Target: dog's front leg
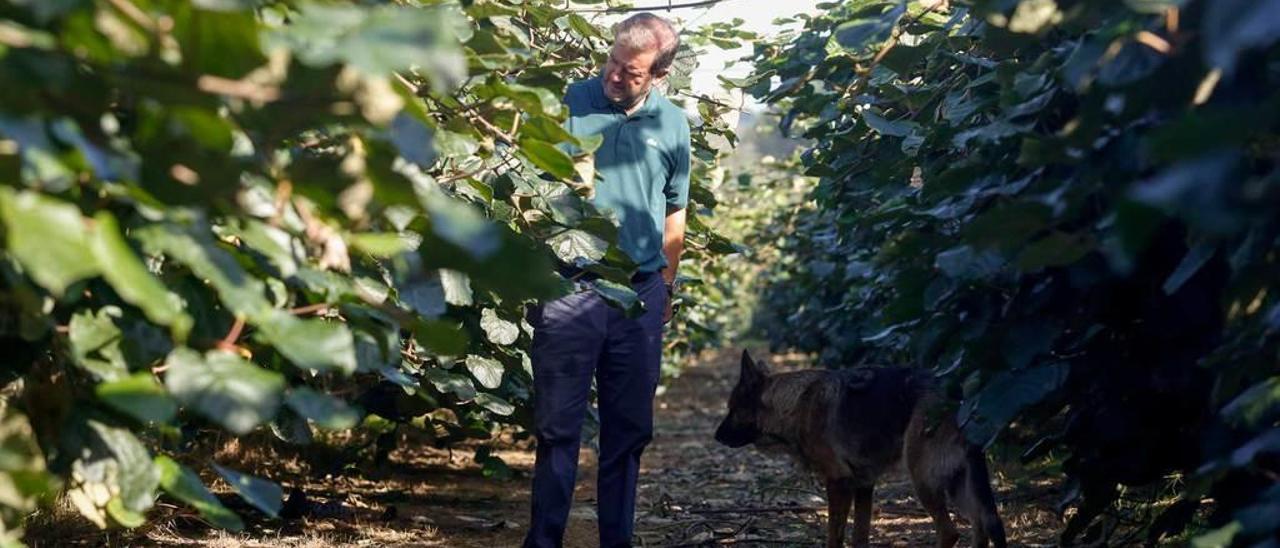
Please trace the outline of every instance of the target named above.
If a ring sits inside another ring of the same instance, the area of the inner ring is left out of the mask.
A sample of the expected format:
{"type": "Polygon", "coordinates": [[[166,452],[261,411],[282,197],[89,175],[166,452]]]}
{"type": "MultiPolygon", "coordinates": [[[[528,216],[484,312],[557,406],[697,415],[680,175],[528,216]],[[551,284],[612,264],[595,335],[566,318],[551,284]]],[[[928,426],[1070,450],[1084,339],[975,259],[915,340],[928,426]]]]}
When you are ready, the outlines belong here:
{"type": "Polygon", "coordinates": [[[872,511],[874,486],[859,487],[854,490],[854,511],[853,544],[854,548],[865,548],[870,546],[869,539],[872,511]]]}
{"type": "Polygon", "coordinates": [[[827,548],[839,548],[843,546],[843,538],[850,508],[853,501],[854,491],[852,482],[846,479],[827,479],[828,510],[828,525],[827,548]]]}

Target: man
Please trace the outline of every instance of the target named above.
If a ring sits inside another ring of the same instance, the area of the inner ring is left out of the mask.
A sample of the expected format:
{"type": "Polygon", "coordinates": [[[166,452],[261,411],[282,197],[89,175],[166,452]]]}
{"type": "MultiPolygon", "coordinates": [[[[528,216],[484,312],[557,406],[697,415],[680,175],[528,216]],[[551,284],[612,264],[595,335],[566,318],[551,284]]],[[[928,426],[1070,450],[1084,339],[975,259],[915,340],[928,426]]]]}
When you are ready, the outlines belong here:
{"type": "Polygon", "coordinates": [[[654,397],[660,370],[662,327],[671,317],[670,297],[683,244],[690,161],[689,125],[682,110],[652,89],[655,81],[667,76],[678,45],[678,36],[669,22],[647,13],[630,17],[614,27],[614,43],[601,76],[569,85],[566,99],[571,115],[565,127],[577,136],[603,135],[603,144],[595,153],[596,169],[602,179],[596,186],[594,204],[617,214],[620,224],[619,245],[639,266],[632,285],[646,306],[642,317],[629,318],[588,289],[536,307],[529,316],[536,331],[531,350],[535,390],[534,418],[537,449],[532,492],[532,520],[524,545],[528,547],[561,546],[572,501],[582,429],[593,375],[597,383],[600,425],[598,492],[600,543],[602,547],[631,546],[640,455],[652,437],[654,397]]]}

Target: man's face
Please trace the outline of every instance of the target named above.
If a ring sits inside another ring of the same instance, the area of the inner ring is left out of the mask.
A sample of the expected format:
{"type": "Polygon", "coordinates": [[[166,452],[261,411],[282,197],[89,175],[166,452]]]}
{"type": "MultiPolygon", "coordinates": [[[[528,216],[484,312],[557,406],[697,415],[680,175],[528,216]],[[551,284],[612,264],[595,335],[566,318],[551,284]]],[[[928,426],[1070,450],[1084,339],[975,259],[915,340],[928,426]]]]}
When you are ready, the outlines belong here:
{"type": "Polygon", "coordinates": [[[626,107],[634,106],[650,89],[656,77],[651,70],[658,54],[658,50],[638,50],[614,45],[604,68],[603,81],[604,92],[607,98],[615,104],[626,107]]]}

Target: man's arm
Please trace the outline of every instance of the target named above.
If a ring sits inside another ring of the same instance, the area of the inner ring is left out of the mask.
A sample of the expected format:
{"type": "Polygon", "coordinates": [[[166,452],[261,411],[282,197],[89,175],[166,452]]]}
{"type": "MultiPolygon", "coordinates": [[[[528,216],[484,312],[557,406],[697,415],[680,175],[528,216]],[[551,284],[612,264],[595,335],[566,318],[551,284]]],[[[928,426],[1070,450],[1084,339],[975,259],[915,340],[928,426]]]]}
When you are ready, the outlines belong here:
{"type": "MultiPolygon", "coordinates": [[[[664,223],[663,253],[667,262],[667,268],[663,270],[663,277],[667,288],[671,287],[676,278],[679,262],[684,246],[684,239],[686,223],[686,212],[684,208],[669,210],[664,223]]],[[[669,298],[664,312],[663,323],[669,322],[673,315],[673,299],[669,298]]]]}
{"type": "Polygon", "coordinates": [[[669,285],[675,281],[680,257],[684,248],[684,240],[686,224],[686,210],[681,208],[669,211],[665,220],[664,230],[663,253],[666,259],[667,268],[663,270],[664,281],[669,285]]]}
{"type": "MultiPolygon", "coordinates": [[[[677,146],[674,152],[675,168],[664,190],[667,205],[663,236],[663,253],[666,260],[667,268],[663,270],[663,276],[668,288],[676,279],[680,257],[684,248],[684,240],[686,225],[686,206],[688,202],[692,154],[690,132],[687,120],[681,119],[678,126],[677,146]]],[[[670,321],[673,312],[672,299],[669,298],[663,319],[664,323],[670,321]]]]}

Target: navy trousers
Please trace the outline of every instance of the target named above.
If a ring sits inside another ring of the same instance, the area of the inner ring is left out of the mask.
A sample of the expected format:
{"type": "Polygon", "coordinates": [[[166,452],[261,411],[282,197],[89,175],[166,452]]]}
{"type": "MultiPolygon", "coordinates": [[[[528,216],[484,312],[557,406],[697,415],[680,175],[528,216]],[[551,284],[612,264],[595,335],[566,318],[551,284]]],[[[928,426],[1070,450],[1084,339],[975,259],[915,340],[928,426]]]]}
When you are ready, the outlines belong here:
{"type": "Polygon", "coordinates": [[[653,433],[653,402],[660,371],[662,318],[668,297],[660,274],[637,275],[632,284],[647,308],[640,318],[628,318],[591,290],[581,291],[534,308],[528,317],[535,330],[531,351],[534,382],[534,416],[537,445],[532,491],[531,523],[523,545],[527,548],[561,547],[572,502],[578,462],[581,432],[587,409],[592,377],[596,379],[600,425],[600,446],[597,496],[600,545],[606,548],[630,546],[634,525],[635,500],[640,458],[653,433]]]}

